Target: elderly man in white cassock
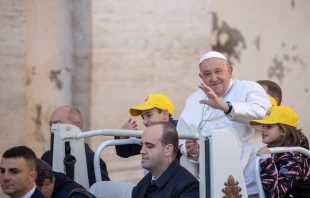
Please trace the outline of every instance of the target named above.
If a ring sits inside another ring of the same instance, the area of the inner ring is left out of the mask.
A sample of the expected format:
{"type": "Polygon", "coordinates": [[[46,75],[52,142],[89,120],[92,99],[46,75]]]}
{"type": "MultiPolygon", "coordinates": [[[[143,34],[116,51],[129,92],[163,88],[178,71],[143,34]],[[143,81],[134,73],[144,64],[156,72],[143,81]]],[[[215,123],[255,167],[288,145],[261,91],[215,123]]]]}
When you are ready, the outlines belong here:
{"type": "MultiPolygon", "coordinates": [[[[177,127],[177,131],[182,132],[189,132],[198,133],[198,127],[205,130],[215,130],[224,129],[233,133],[238,141],[241,154],[241,160],[245,176],[248,192],[253,194],[251,185],[255,184],[255,179],[246,174],[253,171],[248,169],[252,169],[255,167],[247,167],[251,160],[255,158],[257,150],[251,138],[256,131],[248,124],[250,120],[263,118],[268,109],[271,105],[267,95],[262,86],[257,83],[252,81],[238,80],[232,78],[233,67],[227,63],[227,59],[219,52],[212,51],[203,55],[199,63],[199,67],[200,71],[199,75],[203,82],[197,87],[201,88],[187,98],[185,107],[178,121],[177,127]],[[207,120],[207,122],[203,122],[199,127],[201,120],[207,120]]],[[[186,140],[181,149],[182,154],[186,156],[192,163],[199,163],[199,149],[197,140],[186,140]]]]}

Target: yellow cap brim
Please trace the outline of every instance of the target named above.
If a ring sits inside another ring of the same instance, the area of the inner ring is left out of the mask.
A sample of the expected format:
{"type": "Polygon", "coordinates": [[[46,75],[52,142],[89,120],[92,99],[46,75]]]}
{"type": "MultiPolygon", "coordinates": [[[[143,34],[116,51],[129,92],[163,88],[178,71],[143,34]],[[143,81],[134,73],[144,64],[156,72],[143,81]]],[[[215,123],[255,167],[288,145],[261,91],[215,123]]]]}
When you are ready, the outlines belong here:
{"type": "Polygon", "coordinates": [[[137,116],[141,115],[141,111],[147,110],[155,108],[155,107],[143,104],[141,105],[132,107],[129,111],[132,116],[137,116]]]}
{"type": "Polygon", "coordinates": [[[272,124],[277,124],[278,122],[277,121],[267,120],[251,120],[249,124],[254,126],[257,125],[272,124]]]}

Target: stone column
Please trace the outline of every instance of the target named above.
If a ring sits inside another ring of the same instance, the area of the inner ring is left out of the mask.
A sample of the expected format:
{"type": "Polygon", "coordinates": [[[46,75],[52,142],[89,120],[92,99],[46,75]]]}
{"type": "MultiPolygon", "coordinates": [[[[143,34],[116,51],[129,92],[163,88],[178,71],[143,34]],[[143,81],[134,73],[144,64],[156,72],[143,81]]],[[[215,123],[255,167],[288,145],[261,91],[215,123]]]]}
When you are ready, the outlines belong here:
{"type": "Polygon", "coordinates": [[[71,87],[73,62],[72,59],[72,41],[71,18],[71,0],[28,0],[27,15],[27,63],[26,86],[26,101],[27,99],[25,126],[25,143],[34,149],[39,158],[45,150],[49,149],[50,144],[49,119],[51,112],[57,107],[63,105],[71,105],[72,97],[72,91],[71,87]]]}
{"type": "MultiPolygon", "coordinates": [[[[90,130],[90,113],[91,107],[90,108],[91,85],[91,73],[92,63],[91,65],[92,57],[91,50],[92,44],[92,10],[91,6],[92,2],[89,0],[72,0],[72,31],[73,53],[73,59],[74,69],[72,75],[72,105],[80,110],[83,120],[83,126],[82,130],[86,131],[90,130]]],[[[84,140],[88,141],[87,139],[84,140]]]]}

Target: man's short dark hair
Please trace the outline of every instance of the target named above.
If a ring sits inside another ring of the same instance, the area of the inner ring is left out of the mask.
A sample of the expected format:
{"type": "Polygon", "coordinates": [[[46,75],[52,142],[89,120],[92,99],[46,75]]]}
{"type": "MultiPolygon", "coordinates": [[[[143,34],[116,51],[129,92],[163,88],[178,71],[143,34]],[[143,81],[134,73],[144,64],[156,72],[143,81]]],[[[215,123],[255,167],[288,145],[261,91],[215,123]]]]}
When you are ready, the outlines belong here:
{"type": "Polygon", "coordinates": [[[54,174],[52,169],[51,166],[44,161],[40,159],[37,159],[37,167],[36,169],[37,173],[37,177],[35,181],[36,184],[39,190],[43,185],[45,180],[48,179],[53,183],[54,174]]]}
{"type": "Polygon", "coordinates": [[[161,142],[163,147],[169,144],[172,144],[173,146],[173,158],[175,158],[177,154],[178,150],[178,143],[179,137],[178,139],[178,134],[175,127],[169,122],[156,122],[158,123],[151,124],[151,126],[156,125],[161,125],[163,128],[163,130],[161,142]]]}
{"type": "Polygon", "coordinates": [[[6,158],[24,158],[28,165],[31,171],[35,171],[36,169],[36,158],[37,160],[35,153],[29,148],[25,146],[15,146],[17,147],[13,147],[4,152],[3,156],[1,157],[6,158]]]}
{"type": "Polygon", "coordinates": [[[275,98],[277,97],[279,100],[279,104],[277,105],[280,105],[282,101],[282,91],[279,85],[276,83],[272,81],[268,80],[260,80],[256,82],[258,83],[263,86],[263,85],[267,87],[268,88],[267,93],[271,96],[275,98]]]}

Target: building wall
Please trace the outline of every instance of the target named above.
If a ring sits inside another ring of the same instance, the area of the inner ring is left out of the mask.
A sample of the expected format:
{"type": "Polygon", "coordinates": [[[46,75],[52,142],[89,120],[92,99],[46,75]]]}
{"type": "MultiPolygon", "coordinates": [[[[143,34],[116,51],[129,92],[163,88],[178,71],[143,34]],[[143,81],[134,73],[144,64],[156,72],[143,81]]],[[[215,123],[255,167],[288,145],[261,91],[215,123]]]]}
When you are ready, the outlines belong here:
{"type": "MultiPolygon", "coordinates": [[[[129,108],[144,101],[148,93],[163,93],[171,99],[175,106],[174,119],[178,118],[183,108],[187,96],[197,89],[200,81],[198,74],[198,61],[201,55],[212,48],[225,53],[234,67],[234,77],[238,79],[256,80],[263,79],[270,79],[280,84],[284,94],[283,104],[292,107],[300,116],[300,124],[310,139],[310,125],[305,114],[310,110],[308,105],[310,84],[306,80],[310,65],[310,58],[307,54],[309,40],[310,27],[306,25],[309,18],[310,1],[304,0],[297,1],[291,0],[268,1],[264,0],[250,2],[238,0],[233,2],[225,0],[209,1],[198,0],[194,1],[183,0],[157,1],[153,0],[132,2],[128,1],[96,0],[67,0],[68,13],[63,13],[67,18],[66,31],[72,34],[70,42],[72,53],[66,55],[73,64],[68,84],[72,84],[72,98],[70,103],[80,108],[84,119],[84,130],[106,128],[120,128],[129,117],[129,108]]],[[[26,91],[28,77],[36,73],[27,64],[27,45],[33,41],[27,41],[27,25],[34,23],[27,16],[27,7],[29,3],[35,4],[35,1],[17,0],[0,0],[0,92],[0,126],[2,130],[0,134],[0,153],[12,146],[29,143],[25,137],[25,127],[28,123],[36,121],[43,123],[45,129],[39,133],[43,134],[30,142],[36,145],[43,144],[46,150],[49,144],[49,134],[46,130],[49,116],[53,108],[47,106],[40,119],[33,118],[26,115],[27,102],[26,91]]],[[[111,147],[104,151],[102,157],[107,163],[109,174],[112,180],[136,182],[144,175],[140,165],[140,156],[123,159],[116,156],[114,148],[111,147]]],[[[89,139],[93,150],[103,141],[112,137],[94,137],[89,139]]],[[[38,51],[38,58],[47,53],[47,49],[42,48],[42,52],[38,51]]],[[[139,129],[144,129],[141,118],[137,117],[139,129]]],[[[55,23],[62,22],[55,11],[55,23]]],[[[43,89],[41,94],[50,95],[50,90],[43,89]]],[[[40,156],[44,150],[36,148],[36,153],[40,156]]],[[[48,41],[57,47],[57,42],[48,41]]],[[[53,24],[43,26],[53,28],[53,24]]],[[[56,105],[65,105],[61,101],[56,105]]],[[[65,56],[59,52],[58,57],[65,56]]],[[[52,1],[46,0],[47,5],[52,1]]]]}
{"type": "MultiPolygon", "coordinates": [[[[1,144],[1,148],[4,148],[15,145],[24,144],[24,136],[22,132],[24,127],[24,115],[25,113],[24,108],[26,104],[25,95],[25,85],[26,81],[25,76],[26,72],[25,68],[26,60],[26,14],[27,0],[14,0],[10,1],[2,0],[0,2],[0,70],[1,68],[0,77],[0,113],[1,139],[0,137],[1,144]]],[[[1,156],[4,150],[0,149],[0,154],[1,156]]]]}
{"type": "MultiPolygon", "coordinates": [[[[206,1],[189,1],[185,0],[157,1],[153,0],[145,1],[139,1],[134,3],[130,1],[94,0],[92,4],[92,31],[93,45],[92,49],[91,118],[91,129],[108,128],[120,128],[129,117],[129,107],[142,103],[149,93],[161,93],[166,95],[171,99],[175,106],[174,118],[178,118],[183,108],[186,97],[197,88],[199,82],[198,75],[198,67],[197,63],[201,54],[210,49],[210,41],[211,20],[206,1]]],[[[111,179],[116,180],[138,182],[143,175],[143,169],[139,166],[141,156],[132,157],[128,159],[122,159],[116,156],[114,147],[103,152],[103,158],[107,163],[111,179]]],[[[97,147],[100,141],[106,139],[97,137],[91,139],[93,148],[97,147]]],[[[144,128],[140,117],[136,117],[140,129],[144,128]]]]}
{"type": "MultiPolygon", "coordinates": [[[[5,149],[15,145],[25,144],[24,139],[23,131],[25,119],[24,118],[26,101],[25,96],[25,76],[26,72],[25,68],[26,60],[26,14],[27,0],[11,0],[13,1],[0,0],[0,70],[1,68],[0,77],[0,125],[1,129],[0,138],[0,157],[5,149]]],[[[1,190],[0,191],[0,197],[6,197],[1,190]]]]}
{"type": "Polygon", "coordinates": [[[71,21],[73,45],[73,63],[74,67],[72,75],[72,105],[78,108],[81,112],[83,116],[83,130],[85,131],[90,129],[90,121],[91,123],[90,115],[91,107],[90,109],[91,87],[91,71],[92,67],[91,63],[92,55],[92,14],[91,16],[92,6],[91,1],[87,0],[70,0],[72,8],[71,11],[71,21]]]}

